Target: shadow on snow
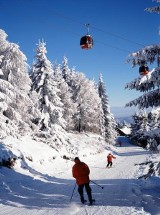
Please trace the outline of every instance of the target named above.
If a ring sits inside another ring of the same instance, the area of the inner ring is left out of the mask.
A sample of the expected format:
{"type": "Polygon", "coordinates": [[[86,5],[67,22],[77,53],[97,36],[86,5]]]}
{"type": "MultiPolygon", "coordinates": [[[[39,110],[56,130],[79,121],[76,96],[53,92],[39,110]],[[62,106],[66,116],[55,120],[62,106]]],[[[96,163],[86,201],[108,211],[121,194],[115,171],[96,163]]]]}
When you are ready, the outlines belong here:
{"type": "MultiPolygon", "coordinates": [[[[0,177],[0,203],[6,205],[14,207],[19,207],[19,206],[30,209],[49,208],[66,208],[70,206],[70,200],[75,183],[74,180],[61,179],[41,174],[34,175],[35,177],[27,176],[6,168],[1,168],[0,177]],[[41,178],[40,179],[36,179],[36,176],[41,178]]],[[[101,180],[93,181],[104,187],[103,189],[95,184],[91,183],[92,190],[93,196],[96,200],[96,205],[101,206],[140,207],[144,207],[145,210],[149,212],[152,208],[152,215],[160,214],[160,208],[159,204],[160,200],[159,195],[155,195],[158,191],[158,183],[156,188],[148,188],[142,189],[140,185],[141,180],[131,179],[111,179],[107,180],[101,180]]],[[[79,195],[76,186],[71,203],[72,202],[80,204],[79,195]]],[[[85,191],[85,198],[87,198],[85,191]]]]}

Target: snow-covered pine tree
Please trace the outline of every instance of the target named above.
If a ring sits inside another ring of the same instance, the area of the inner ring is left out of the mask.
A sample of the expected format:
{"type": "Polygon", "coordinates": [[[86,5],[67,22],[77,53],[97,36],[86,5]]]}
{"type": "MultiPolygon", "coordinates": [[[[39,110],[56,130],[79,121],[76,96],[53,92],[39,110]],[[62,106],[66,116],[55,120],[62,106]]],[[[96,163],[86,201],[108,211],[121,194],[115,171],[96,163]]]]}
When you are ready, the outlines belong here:
{"type": "Polygon", "coordinates": [[[136,112],[133,116],[134,123],[132,124],[131,139],[134,143],[139,145],[143,147],[146,147],[147,145],[147,138],[149,129],[148,120],[148,114],[144,111],[138,111],[140,112],[136,112]]]}
{"type": "MultiPolygon", "coordinates": [[[[139,109],[152,108],[152,111],[160,108],[160,89],[159,91],[160,84],[160,46],[159,44],[155,45],[151,45],[147,46],[136,52],[130,54],[128,58],[128,62],[131,62],[133,67],[138,66],[136,65],[140,66],[139,70],[139,72],[141,67],[147,68],[147,64],[152,64],[157,62],[157,67],[152,69],[148,74],[140,74],[140,77],[127,84],[126,84],[125,88],[128,89],[134,89],[143,93],[143,95],[138,98],[127,103],[126,106],[137,106],[139,109]]],[[[155,12],[159,13],[159,6],[157,6],[153,9],[154,8],[147,8],[146,11],[155,12]]],[[[160,135],[160,129],[158,133],[156,129],[156,135],[153,136],[159,139],[160,135]]],[[[150,128],[151,131],[152,129],[152,134],[150,130],[149,135],[155,134],[154,133],[154,128],[150,128]]],[[[160,3],[160,0],[155,0],[159,3],[160,3]]],[[[159,144],[157,141],[157,145],[159,144]]],[[[146,138],[148,138],[147,135],[146,138]]]]}
{"type": "Polygon", "coordinates": [[[131,126],[131,139],[136,145],[140,137],[138,132],[140,127],[139,122],[139,117],[140,119],[139,114],[139,113],[136,112],[132,117],[134,122],[131,126]]]}
{"type": "Polygon", "coordinates": [[[158,108],[156,109],[154,111],[154,109],[148,113],[148,124],[150,128],[149,130],[160,128],[160,108],[158,108]]]}
{"type": "Polygon", "coordinates": [[[3,132],[2,136],[16,134],[23,134],[29,130],[31,124],[29,112],[32,103],[28,95],[30,89],[30,85],[31,81],[29,77],[28,70],[28,66],[26,62],[27,60],[25,55],[19,50],[19,46],[17,44],[11,43],[6,40],[7,34],[0,28],[0,87],[1,109],[0,113],[2,117],[0,121],[3,132]],[[8,123],[4,124],[4,121],[8,123]]]}
{"type": "Polygon", "coordinates": [[[62,71],[62,75],[67,84],[70,85],[69,82],[70,84],[70,78],[71,70],[69,68],[68,64],[68,60],[66,56],[64,56],[62,61],[62,65],[61,69],[62,71]]]}
{"type": "Polygon", "coordinates": [[[99,105],[100,105],[100,101],[96,87],[94,82],[86,78],[84,74],[76,71],[75,68],[71,69],[69,68],[68,63],[68,59],[64,56],[62,63],[62,68],[61,66],[62,74],[62,75],[67,84],[68,84],[69,90],[72,96],[73,106],[72,106],[74,109],[73,113],[74,113],[73,117],[74,127],[73,125],[74,130],[81,132],[83,131],[87,132],[91,132],[100,133],[99,124],[99,115],[100,110],[99,105]],[[75,110],[75,106],[76,108],[76,113],[75,110]]]}
{"type": "Polygon", "coordinates": [[[83,73],[77,72],[73,69],[71,73],[70,74],[70,79],[68,83],[70,90],[72,94],[72,98],[75,103],[77,107],[76,112],[74,115],[74,129],[80,132],[87,132],[100,133],[99,124],[100,109],[99,107],[100,103],[100,99],[97,90],[93,81],[86,78],[86,77],[83,73]]]}
{"type": "Polygon", "coordinates": [[[32,91],[36,91],[38,95],[38,102],[37,107],[39,110],[41,114],[41,116],[39,120],[39,127],[41,131],[45,131],[49,134],[54,133],[57,128],[65,128],[66,123],[63,117],[63,105],[59,96],[58,95],[59,90],[57,86],[57,82],[54,80],[53,75],[53,68],[51,62],[47,59],[46,54],[47,52],[46,47],[46,43],[42,41],[43,42],[39,41],[36,52],[36,62],[33,63],[31,72],[32,88],[31,86],[32,91]]]}
{"type": "Polygon", "coordinates": [[[102,117],[101,122],[104,123],[102,126],[104,130],[104,135],[106,142],[110,144],[114,144],[115,143],[115,139],[117,135],[116,128],[116,123],[113,115],[110,110],[108,94],[107,94],[105,85],[104,84],[102,74],[100,74],[98,85],[98,88],[99,96],[101,99],[102,108],[103,114],[100,116],[102,117]]]}
{"type": "Polygon", "coordinates": [[[140,126],[139,130],[143,132],[147,132],[149,130],[148,121],[148,115],[146,111],[142,111],[142,113],[141,111],[139,115],[140,119],[140,124],[139,122],[140,126]]]}
{"type": "Polygon", "coordinates": [[[61,65],[57,64],[54,67],[54,79],[57,83],[57,86],[59,90],[58,94],[61,99],[62,102],[64,107],[63,116],[66,122],[66,129],[67,131],[72,130],[74,130],[74,116],[76,112],[76,104],[73,100],[72,97],[72,93],[70,91],[69,87],[67,83],[63,77],[61,67],[61,65]]]}

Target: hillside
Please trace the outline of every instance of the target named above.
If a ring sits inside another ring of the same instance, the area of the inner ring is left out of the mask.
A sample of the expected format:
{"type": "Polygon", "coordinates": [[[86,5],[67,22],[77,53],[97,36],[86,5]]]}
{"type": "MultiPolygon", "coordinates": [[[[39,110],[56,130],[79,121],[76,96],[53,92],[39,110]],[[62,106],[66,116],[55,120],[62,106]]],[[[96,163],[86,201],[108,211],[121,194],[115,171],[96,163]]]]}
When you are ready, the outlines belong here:
{"type": "Polygon", "coordinates": [[[1,195],[0,200],[1,201],[0,208],[2,215],[55,215],[89,215],[93,214],[98,215],[156,215],[160,214],[159,184],[160,180],[157,176],[145,179],[137,179],[148,172],[147,166],[142,164],[147,162],[150,156],[155,157],[150,152],[136,146],[131,145],[127,139],[123,137],[123,142],[121,147],[117,146],[113,147],[105,147],[103,140],[100,137],[89,134],[82,134],[80,135],[70,134],[71,142],[69,153],[64,157],[66,152],[62,146],[60,154],[51,146],[43,142],[38,142],[28,137],[23,138],[21,141],[17,139],[8,138],[1,142],[0,155],[4,158],[8,154],[17,156],[17,160],[13,170],[3,167],[0,170],[0,191],[1,195]],[[70,200],[75,183],[75,181],[72,177],[71,173],[71,169],[73,165],[73,161],[66,159],[70,156],[73,158],[78,155],[83,162],[85,162],[89,165],[91,172],[90,179],[94,181],[91,184],[93,196],[96,200],[96,204],[92,206],[81,206],[76,186],[71,202],[70,200]],[[113,163],[113,167],[106,170],[106,156],[111,150],[116,157],[113,163]],[[102,190],[100,186],[105,187],[102,190]]]}

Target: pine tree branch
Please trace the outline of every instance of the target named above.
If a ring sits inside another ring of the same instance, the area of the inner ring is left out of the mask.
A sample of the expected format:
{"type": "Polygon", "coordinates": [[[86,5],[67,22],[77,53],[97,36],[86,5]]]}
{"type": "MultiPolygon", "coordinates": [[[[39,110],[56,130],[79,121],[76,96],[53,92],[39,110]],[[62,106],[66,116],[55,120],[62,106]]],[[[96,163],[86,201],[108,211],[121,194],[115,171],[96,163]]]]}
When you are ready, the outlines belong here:
{"type": "Polygon", "coordinates": [[[156,7],[147,8],[144,10],[150,12],[151,13],[155,12],[159,14],[160,14],[160,6],[154,6],[156,7]]]}
{"type": "Polygon", "coordinates": [[[125,89],[130,89],[128,90],[136,89],[137,91],[144,92],[148,92],[150,90],[155,89],[155,88],[160,86],[160,68],[155,68],[157,69],[153,69],[149,74],[138,78],[129,83],[126,84],[125,89]]]}
{"type": "Polygon", "coordinates": [[[158,90],[152,91],[141,96],[137,99],[133,100],[125,105],[126,107],[137,106],[139,108],[143,108],[141,109],[152,107],[152,108],[154,107],[158,107],[160,103],[160,89],[156,89],[158,90]]]}
{"type": "Polygon", "coordinates": [[[151,64],[155,62],[155,61],[160,59],[158,59],[160,55],[160,45],[149,45],[151,46],[147,46],[136,52],[130,54],[128,59],[127,60],[128,63],[131,62],[133,67],[135,67],[137,65],[141,66],[143,61],[143,63],[147,63],[147,62],[151,64]]]}

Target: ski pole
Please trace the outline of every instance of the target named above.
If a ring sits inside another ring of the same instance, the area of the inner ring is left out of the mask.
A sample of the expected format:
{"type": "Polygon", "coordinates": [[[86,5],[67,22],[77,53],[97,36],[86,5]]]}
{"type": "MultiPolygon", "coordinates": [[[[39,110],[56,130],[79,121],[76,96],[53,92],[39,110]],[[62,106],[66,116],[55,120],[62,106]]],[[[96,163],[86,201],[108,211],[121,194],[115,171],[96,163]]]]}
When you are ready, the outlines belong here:
{"type": "Polygon", "coordinates": [[[72,194],[70,200],[71,202],[74,192],[74,191],[76,187],[76,182],[75,185],[73,189],[72,194]]]}
{"type": "Polygon", "coordinates": [[[104,189],[104,187],[91,180],[90,181],[103,189],[104,189]]]}

